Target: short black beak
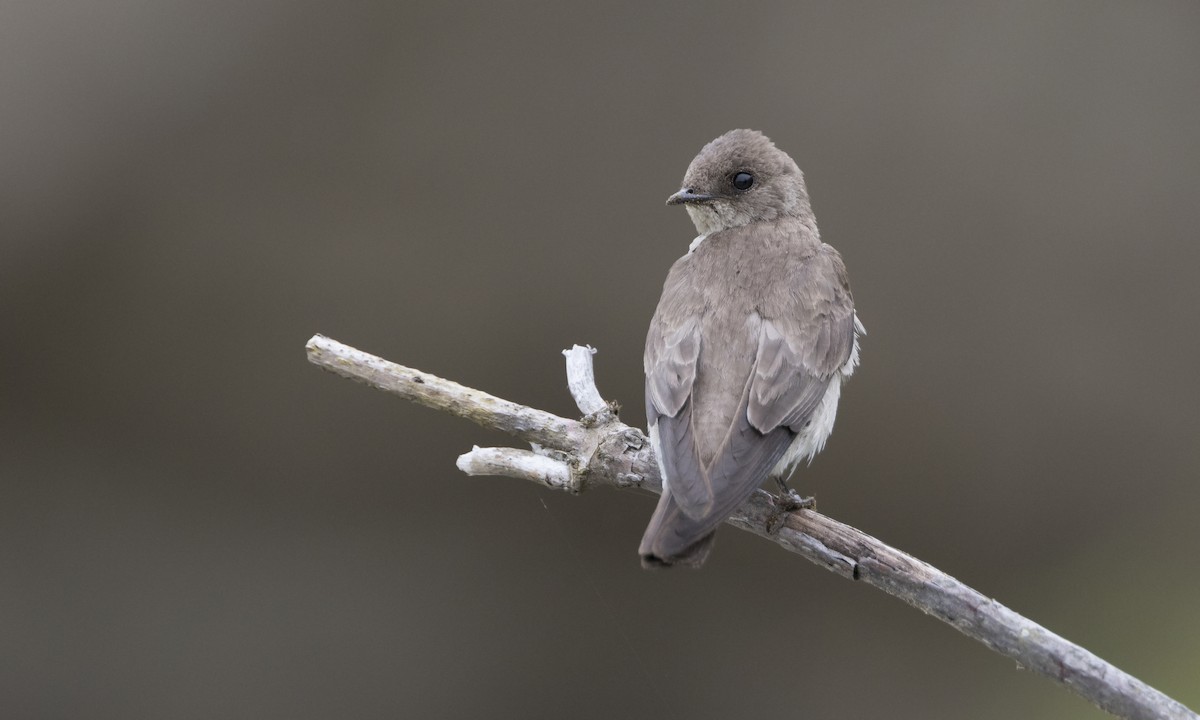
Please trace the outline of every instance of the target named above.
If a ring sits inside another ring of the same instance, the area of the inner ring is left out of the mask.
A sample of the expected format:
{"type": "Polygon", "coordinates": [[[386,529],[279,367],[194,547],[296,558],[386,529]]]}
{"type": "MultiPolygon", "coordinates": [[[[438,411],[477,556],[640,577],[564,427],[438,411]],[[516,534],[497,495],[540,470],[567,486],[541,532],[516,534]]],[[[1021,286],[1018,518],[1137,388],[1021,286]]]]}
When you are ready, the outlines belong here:
{"type": "Polygon", "coordinates": [[[667,205],[688,204],[702,204],[716,199],[716,196],[693,192],[695,191],[690,188],[684,188],[669,197],[666,202],[667,205]]]}

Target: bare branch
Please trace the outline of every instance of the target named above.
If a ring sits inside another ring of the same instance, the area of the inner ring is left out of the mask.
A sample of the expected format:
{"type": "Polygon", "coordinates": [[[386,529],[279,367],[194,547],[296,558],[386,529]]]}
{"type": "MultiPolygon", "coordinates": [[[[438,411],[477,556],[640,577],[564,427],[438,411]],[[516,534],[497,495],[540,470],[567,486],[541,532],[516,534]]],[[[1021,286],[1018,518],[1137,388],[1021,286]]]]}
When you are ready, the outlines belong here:
{"type": "Polygon", "coordinates": [[[511,448],[476,448],[460,456],[456,464],[461,471],[471,476],[506,476],[533,481],[557,490],[572,490],[570,470],[564,462],[530,451],[511,448]]]}
{"type": "MultiPolygon", "coordinates": [[[[767,539],[844,577],[865,582],[937,618],[1025,667],[1068,687],[1103,710],[1127,719],[1200,719],[1188,708],[1092,654],[931,566],[856,529],[811,510],[784,511],[774,496],[759,490],[727,522],[767,539]]],[[[586,417],[577,422],[520,405],[408,368],[402,367],[317,335],[306,345],[310,361],[347,378],[358,380],[406,399],[469,419],[487,428],[503,430],[534,445],[533,451],[504,448],[475,449],[459,458],[458,465],[464,472],[525,478],[547,486],[577,492],[592,486],[639,487],[660,492],[659,472],[647,439],[640,431],[619,422],[594,385],[591,348],[576,346],[566,354],[569,390],[586,417]]]]}
{"type": "Polygon", "coordinates": [[[358,381],[416,403],[468,419],[486,428],[504,431],[528,442],[539,443],[567,450],[578,447],[584,438],[584,430],[579,422],[505,400],[420,371],[405,367],[357,350],[320,335],[315,335],[306,346],[309,361],[346,378],[358,381]]]}
{"type": "Polygon", "coordinates": [[[595,385],[592,357],[597,351],[589,346],[574,345],[572,349],[562,351],[566,358],[568,386],[570,392],[581,412],[585,415],[598,413],[607,408],[607,403],[603,399],[595,385]]]}

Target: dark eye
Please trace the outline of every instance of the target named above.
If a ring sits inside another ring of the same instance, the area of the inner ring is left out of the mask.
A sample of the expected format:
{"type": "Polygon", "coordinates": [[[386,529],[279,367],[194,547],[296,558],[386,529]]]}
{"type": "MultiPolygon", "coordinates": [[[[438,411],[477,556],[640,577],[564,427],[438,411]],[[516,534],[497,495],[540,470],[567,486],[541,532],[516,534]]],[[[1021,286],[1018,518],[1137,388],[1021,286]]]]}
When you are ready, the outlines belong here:
{"type": "Polygon", "coordinates": [[[736,173],[733,177],[731,181],[734,188],[739,191],[745,191],[751,188],[754,183],[754,176],[751,174],[745,171],[736,173]]]}

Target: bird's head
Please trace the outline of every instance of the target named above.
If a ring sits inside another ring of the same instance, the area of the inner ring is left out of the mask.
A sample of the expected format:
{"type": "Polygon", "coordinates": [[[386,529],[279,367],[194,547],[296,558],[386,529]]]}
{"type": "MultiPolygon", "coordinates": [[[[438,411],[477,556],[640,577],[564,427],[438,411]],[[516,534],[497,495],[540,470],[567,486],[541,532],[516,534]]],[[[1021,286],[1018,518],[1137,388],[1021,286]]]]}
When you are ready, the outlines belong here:
{"type": "Polygon", "coordinates": [[[777,147],[763,134],[754,130],[738,129],[727,132],[706,145],[691,163],[685,175],[682,189],[667,198],[667,205],[681,204],[685,206],[699,233],[703,235],[756,222],[770,222],[786,217],[802,218],[812,216],[802,173],[791,157],[777,147]]]}

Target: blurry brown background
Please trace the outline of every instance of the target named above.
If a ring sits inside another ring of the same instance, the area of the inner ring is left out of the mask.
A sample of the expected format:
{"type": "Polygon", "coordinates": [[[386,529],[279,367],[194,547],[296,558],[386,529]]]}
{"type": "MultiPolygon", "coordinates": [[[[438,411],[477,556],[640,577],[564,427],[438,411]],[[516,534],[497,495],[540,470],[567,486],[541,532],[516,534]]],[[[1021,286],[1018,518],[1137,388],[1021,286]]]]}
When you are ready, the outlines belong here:
{"type": "Polygon", "coordinates": [[[1088,704],[885,595],[839,578],[746,534],[726,529],[706,570],[644,573],[634,552],[654,498],[605,490],[570,498],[511,479],[465,478],[453,466],[459,452],[507,439],[322,373],[305,362],[303,344],[315,332],[514,400],[572,415],[558,351],[576,342],[596,345],[600,389],[642,425],[641,343],[668,267],[695,235],[684,212],[662,205],[703,143],[733,126],[763,129],[805,169],[824,239],[844,253],[869,337],[827,451],[794,482],[826,511],[924,559],[1200,709],[1200,482],[1200,282],[1200,4],[1178,3],[772,4],[505,4],[484,9],[401,2],[12,2],[0,9],[0,707],[4,718],[677,717],[1100,718],[1088,704]]]}

